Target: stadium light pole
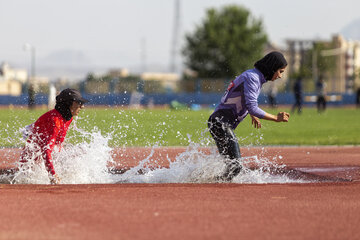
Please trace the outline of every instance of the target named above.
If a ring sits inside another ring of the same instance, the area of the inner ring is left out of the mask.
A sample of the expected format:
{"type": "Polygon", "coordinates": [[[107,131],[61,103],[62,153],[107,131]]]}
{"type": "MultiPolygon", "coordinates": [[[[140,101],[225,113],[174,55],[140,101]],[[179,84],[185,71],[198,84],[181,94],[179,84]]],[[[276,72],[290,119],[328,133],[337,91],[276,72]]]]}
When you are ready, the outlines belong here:
{"type": "Polygon", "coordinates": [[[35,47],[29,44],[29,43],[25,43],[23,47],[24,51],[30,51],[31,56],[30,67],[30,77],[28,77],[28,108],[30,109],[34,109],[35,107],[35,93],[33,80],[34,82],[36,73],[35,71],[35,61],[36,51],[35,47]]]}

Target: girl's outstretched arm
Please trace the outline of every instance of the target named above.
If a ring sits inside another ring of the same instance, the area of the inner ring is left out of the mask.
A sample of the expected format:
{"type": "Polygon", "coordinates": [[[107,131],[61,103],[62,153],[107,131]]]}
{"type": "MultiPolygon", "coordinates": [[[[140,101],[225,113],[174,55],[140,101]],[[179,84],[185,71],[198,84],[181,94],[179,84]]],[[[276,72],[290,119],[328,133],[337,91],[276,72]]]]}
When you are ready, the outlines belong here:
{"type": "Polygon", "coordinates": [[[288,122],[290,115],[289,113],[283,112],[279,112],[277,115],[277,116],[267,113],[265,113],[265,115],[263,119],[268,120],[274,121],[277,122],[288,122]]]}

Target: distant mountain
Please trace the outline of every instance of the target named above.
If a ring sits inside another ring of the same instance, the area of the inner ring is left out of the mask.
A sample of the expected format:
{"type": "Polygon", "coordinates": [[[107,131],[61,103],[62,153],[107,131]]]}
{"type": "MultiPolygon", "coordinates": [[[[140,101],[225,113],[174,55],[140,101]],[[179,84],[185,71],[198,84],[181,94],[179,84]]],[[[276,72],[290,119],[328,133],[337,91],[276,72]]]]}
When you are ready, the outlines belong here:
{"type": "Polygon", "coordinates": [[[87,65],[91,65],[91,60],[82,51],[74,50],[61,50],[50,53],[48,56],[40,60],[45,64],[48,65],[60,65],[65,66],[78,65],[82,66],[87,65]]]}
{"type": "Polygon", "coordinates": [[[39,76],[48,77],[51,81],[56,80],[61,78],[68,79],[76,81],[85,79],[86,75],[91,72],[91,73],[95,73],[103,69],[96,69],[92,67],[73,67],[67,66],[61,65],[63,66],[57,65],[59,66],[52,65],[54,66],[44,66],[39,64],[37,68],[37,73],[39,76]]]}
{"type": "Polygon", "coordinates": [[[345,26],[340,32],[346,39],[356,40],[360,41],[360,18],[358,19],[357,19],[345,26]]]}
{"type": "Polygon", "coordinates": [[[61,50],[55,51],[42,58],[39,58],[37,64],[37,74],[48,77],[51,79],[63,78],[74,79],[84,79],[87,73],[92,72],[95,70],[91,60],[86,54],[81,51],[68,49],[61,50]]]}
{"type": "MultiPolygon", "coordinates": [[[[108,64],[104,63],[100,64],[95,64],[84,52],[75,50],[62,50],[53,52],[42,58],[37,59],[36,68],[37,75],[47,77],[53,80],[64,78],[72,80],[81,80],[85,78],[88,73],[100,74],[104,74],[111,69],[124,67],[128,69],[131,74],[140,74],[144,70],[142,66],[134,64],[129,66],[117,66],[113,64],[108,64]]],[[[145,71],[150,72],[168,72],[168,66],[158,63],[147,63],[145,71]]]]}

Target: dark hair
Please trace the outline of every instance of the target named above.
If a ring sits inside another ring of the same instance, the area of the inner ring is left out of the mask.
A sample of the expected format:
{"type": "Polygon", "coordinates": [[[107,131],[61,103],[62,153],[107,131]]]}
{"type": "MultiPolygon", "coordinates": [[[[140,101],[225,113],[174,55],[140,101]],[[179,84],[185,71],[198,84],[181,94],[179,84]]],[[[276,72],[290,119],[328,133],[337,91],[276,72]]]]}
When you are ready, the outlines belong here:
{"type": "Polygon", "coordinates": [[[254,65],[264,76],[266,80],[271,80],[275,72],[279,70],[281,68],[283,68],[287,66],[287,62],[285,58],[282,53],[275,51],[273,51],[268,54],[254,64],[254,65]]]}

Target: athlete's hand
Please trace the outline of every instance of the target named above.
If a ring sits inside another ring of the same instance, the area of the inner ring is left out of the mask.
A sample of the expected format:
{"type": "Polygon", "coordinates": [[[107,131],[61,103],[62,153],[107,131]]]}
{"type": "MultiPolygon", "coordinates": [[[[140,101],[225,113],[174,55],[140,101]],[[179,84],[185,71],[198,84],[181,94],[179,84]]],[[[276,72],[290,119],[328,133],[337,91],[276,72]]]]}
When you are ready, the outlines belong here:
{"type": "Polygon", "coordinates": [[[53,184],[59,184],[60,183],[60,179],[57,174],[56,174],[52,176],[50,180],[50,183],[53,184]]]}
{"type": "Polygon", "coordinates": [[[288,122],[290,115],[289,113],[283,112],[279,112],[277,115],[277,120],[275,121],[280,122],[288,122]]]}
{"type": "Polygon", "coordinates": [[[261,128],[261,123],[259,119],[259,118],[256,117],[252,115],[250,115],[252,119],[252,124],[254,127],[258,129],[261,128]]]}

